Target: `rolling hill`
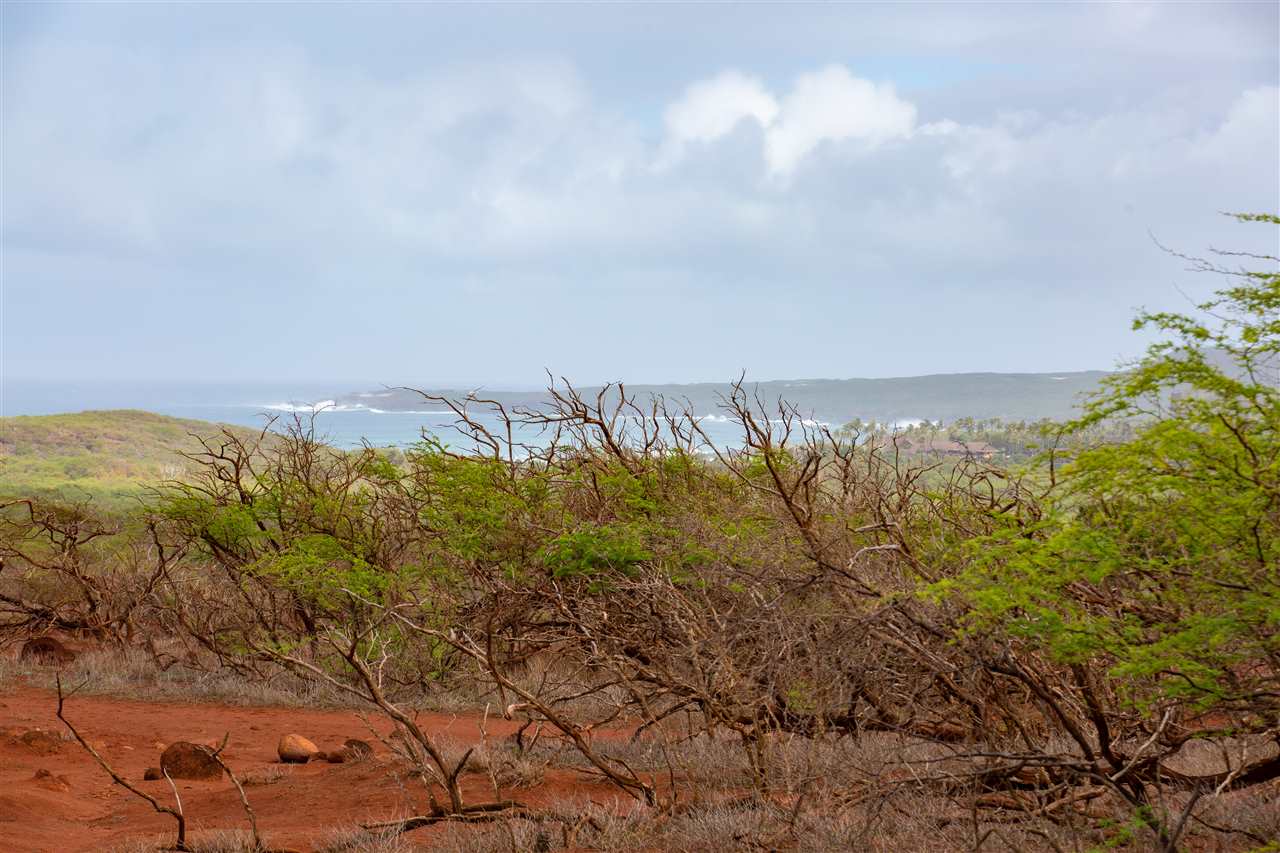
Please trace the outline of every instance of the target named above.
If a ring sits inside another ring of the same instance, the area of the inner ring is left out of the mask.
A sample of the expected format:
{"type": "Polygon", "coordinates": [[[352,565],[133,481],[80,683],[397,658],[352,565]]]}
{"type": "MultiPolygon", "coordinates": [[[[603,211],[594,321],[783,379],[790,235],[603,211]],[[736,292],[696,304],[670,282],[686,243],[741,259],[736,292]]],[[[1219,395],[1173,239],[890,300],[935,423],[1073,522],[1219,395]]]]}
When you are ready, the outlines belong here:
{"type": "MultiPolygon", "coordinates": [[[[100,506],[118,508],[129,504],[150,486],[178,475],[187,468],[181,452],[199,447],[194,436],[210,436],[224,429],[223,425],[203,421],[174,418],[137,410],[116,410],[40,416],[0,417],[0,498],[55,496],[72,499],[91,499],[100,506]]],[[[239,427],[227,427],[248,437],[252,431],[239,427]]]]}

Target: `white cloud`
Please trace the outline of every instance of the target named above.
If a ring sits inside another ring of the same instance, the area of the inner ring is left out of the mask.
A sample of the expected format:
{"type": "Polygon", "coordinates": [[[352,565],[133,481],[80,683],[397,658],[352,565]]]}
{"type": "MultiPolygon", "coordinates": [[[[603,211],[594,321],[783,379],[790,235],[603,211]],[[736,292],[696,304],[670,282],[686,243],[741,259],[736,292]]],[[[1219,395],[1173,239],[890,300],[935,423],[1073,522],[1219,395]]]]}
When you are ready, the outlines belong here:
{"type": "MultiPolygon", "coordinates": [[[[690,143],[711,143],[729,134],[744,120],[753,120],[765,129],[763,156],[770,176],[787,179],[805,158],[825,142],[856,141],[868,150],[891,140],[908,137],[915,127],[916,106],[898,97],[891,83],[878,84],[855,76],[845,67],[834,65],[800,75],[781,102],[756,78],[731,70],[693,84],[665,112],[666,140],[658,161],[660,167],[670,166],[681,158],[690,143]]],[[[930,132],[946,131],[946,124],[929,127],[930,132]]]]}
{"type": "MultiPolygon", "coordinates": [[[[1214,112],[1193,113],[1174,102],[1107,103],[1085,108],[958,116],[918,108],[888,85],[859,78],[840,65],[809,71],[778,92],[736,70],[689,85],[663,115],[664,139],[590,88],[573,64],[552,60],[447,66],[376,77],[289,49],[197,54],[167,77],[160,61],[115,62],[110,55],[32,43],[16,65],[4,122],[5,240],[10,249],[141,257],[202,269],[230,257],[254,269],[392,268],[396,270],[520,270],[595,288],[638,279],[657,259],[694,280],[758,279],[827,281],[847,275],[896,275],[928,283],[951,269],[979,270],[994,281],[1052,256],[1062,267],[1129,263],[1120,246],[1140,252],[1149,227],[1171,244],[1179,238],[1161,223],[1193,220],[1192,212],[1262,208],[1274,197],[1277,90],[1253,87],[1225,94],[1214,112]],[[1057,237],[1065,233],[1078,243],[1105,237],[1115,248],[1059,259],[1057,237]]],[[[391,275],[409,291],[430,277],[391,275]]]]}
{"type": "Polygon", "coordinates": [[[816,72],[801,75],[783,102],[779,120],[766,133],[765,156],[771,175],[784,177],[790,175],[802,160],[822,143],[856,140],[872,148],[889,141],[909,136],[914,128],[917,110],[914,105],[898,97],[892,85],[875,83],[853,76],[845,67],[833,65],[816,72]]]}
{"type": "Polygon", "coordinates": [[[705,143],[714,141],[728,134],[743,120],[753,119],[765,128],[777,118],[779,107],[775,98],[766,90],[759,79],[730,69],[710,79],[696,82],[688,87],[680,98],[665,109],[664,122],[667,133],[666,147],[660,159],[661,164],[666,165],[679,158],[687,144],[692,142],[705,143]]]}
{"type": "Polygon", "coordinates": [[[1146,0],[1134,0],[1134,2],[1116,3],[1107,3],[1102,6],[1103,19],[1112,31],[1125,36],[1137,35],[1148,29],[1156,20],[1160,10],[1157,3],[1146,0]]]}
{"type": "Polygon", "coordinates": [[[1223,122],[1215,129],[1197,139],[1193,145],[1192,156],[1199,160],[1226,165],[1256,162],[1268,156],[1277,158],[1276,135],[1280,128],[1280,87],[1264,86],[1244,91],[1232,104],[1223,122]]]}
{"type": "Polygon", "coordinates": [[[173,368],[249,375],[297,360],[282,323],[363,333],[359,346],[314,346],[299,371],[383,375],[394,365],[470,364],[476,375],[509,375],[513,364],[598,371],[598,378],[722,378],[741,366],[760,377],[1106,365],[1131,339],[1126,320],[1135,304],[1161,307],[1173,281],[1195,287],[1147,238],[1194,252],[1209,244],[1241,249],[1241,228],[1213,211],[1275,209],[1278,182],[1274,6],[1120,8],[1116,27],[1083,6],[1018,6],[987,15],[943,10],[926,22],[888,6],[794,10],[746,5],[732,28],[708,10],[636,9],[663,25],[645,28],[568,8],[563,20],[476,17],[457,30],[439,22],[463,7],[422,7],[432,26],[404,25],[399,15],[348,15],[322,39],[287,15],[245,44],[242,15],[207,29],[197,16],[164,16],[139,29],[137,16],[86,6],[5,41],[3,148],[6,369],[10,374],[154,373],[155,351],[173,368]],[[877,81],[813,57],[876,56],[877,81]],[[709,54],[734,70],[706,76],[709,54]],[[424,52],[425,31],[451,34],[424,52]],[[608,26],[588,38],[587,17],[608,26]]]}

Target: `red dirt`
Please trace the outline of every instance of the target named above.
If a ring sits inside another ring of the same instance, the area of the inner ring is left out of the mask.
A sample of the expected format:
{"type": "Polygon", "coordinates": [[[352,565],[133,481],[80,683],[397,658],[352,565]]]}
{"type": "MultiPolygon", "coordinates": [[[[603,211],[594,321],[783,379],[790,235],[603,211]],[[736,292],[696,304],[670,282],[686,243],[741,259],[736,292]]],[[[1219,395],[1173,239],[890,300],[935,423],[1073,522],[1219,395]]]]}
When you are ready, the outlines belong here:
{"type": "MultiPolygon", "coordinates": [[[[375,742],[372,760],[346,764],[280,765],[275,753],[280,736],[295,731],[313,740],[322,749],[338,749],[348,737],[374,741],[357,712],[150,702],[78,694],[67,699],[65,714],[120,775],[166,804],[173,803],[167,781],[142,782],[145,768],[158,766],[161,750],[172,741],[216,742],[231,733],[223,758],[242,781],[274,768],[287,768],[279,781],[245,787],[262,833],[269,846],[307,852],[325,841],[336,829],[428,811],[421,783],[403,777],[403,766],[393,761],[385,745],[375,742]]],[[[50,745],[50,737],[23,734],[39,729],[62,738],[66,730],[56,716],[56,695],[46,690],[12,685],[0,695],[0,851],[99,851],[133,840],[172,840],[175,821],[115,784],[78,743],[68,740],[50,745]]],[[[235,789],[227,778],[178,782],[192,840],[211,830],[247,830],[248,824],[235,789]]],[[[617,790],[572,770],[548,769],[543,783],[534,789],[504,790],[502,795],[535,806],[564,798],[614,802],[617,790]]],[[[446,735],[464,744],[479,744],[481,718],[473,715],[423,714],[419,722],[429,733],[446,735]]],[[[466,802],[477,803],[495,799],[487,776],[473,772],[462,777],[466,802]]],[[[492,742],[515,731],[515,723],[491,717],[486,726],[492,742]]],[[[426,845],[438,828],[414,830],[406,838],[426,845]]],[[[383,721],[375,726],[385,736],[391,729],[383,721]]]]}

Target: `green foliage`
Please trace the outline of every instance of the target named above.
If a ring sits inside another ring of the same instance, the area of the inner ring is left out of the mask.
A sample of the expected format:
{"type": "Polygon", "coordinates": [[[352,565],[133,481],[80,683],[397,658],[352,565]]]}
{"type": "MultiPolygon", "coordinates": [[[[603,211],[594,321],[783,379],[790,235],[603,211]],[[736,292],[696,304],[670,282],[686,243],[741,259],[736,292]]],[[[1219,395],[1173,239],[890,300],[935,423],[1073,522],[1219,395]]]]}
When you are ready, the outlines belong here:
{"type": "Polygon", "coordinates": [[[796,683],[786,688],[783,692],[786,708],[794,713],[814,713],[820,706],[814,697],[818,692],[812,683],[800,678],[796,683]]]}
{"type": "Polygon", "coordinates": [[[378,600],[389,584],[389,577],[333,536],[321,534],[308,534],[291,543],[285,551],[265,558],[254,567],[252,574],[269,577],[282,586],[321,606],[332,608],[346,600],[346,590],[364,599],[378,600]]]}
{"type": "Polygon", "coordinates": [[[603,573],[612,572],[633,576],[639,565],[653,558],[653,554],[644,545],[637,529],[629,525],[615,524],[613,525],[585,526],[559,535],[544,548],[542,559],[554,578],[577,577],[591,578],[603,573]]]}
{"type": "MultiPolygon", "coordinates": [[[[1273,377],[1280,349],[1280,276],[1271,257],[1260,259],[1272,268],[1260,272],[1224,271],[1232,281],[1195,314],[1143,313],[1134,325],[1165,334],[1132,369],[1112,377],[1068,430],[1079,432],[1121,418],[1134,430],[1130,440],[1085,449],[1062,473],[1041,521],[1033,525],[1008,517],[994,534],[971,543],[972,567],[963,576],[935,587],[935,592],[962,592],[974,608],[974,625],[1002,630],[1046,649],[1063,661],[1103,660],[1138,702],[1181,700],[1199,705],[1269,703],[1257,690],[1251,663],[1280,655],[1280,395],[1273,377]]],[[[1276,217],[1260,216],[1243,219],[1278,224],[1276,217]]]]}
{"type": "Polygon", "coordinates": [[[188,529],[199,531],[199,539],[210,548],[232,553],[245,553],[251,551],[264,536],[256,513],[251,505],[219,503],[192,489],[176,488],[165,493],[164,499],[155,505],[155,512],[160,516],[181,524],[188,529]]]}
{"type": "Polygon", "coordinates": [[[525,533],[527,528],[536,518],[557,513],[544,477],[535,476],[513,477],[503,462],[490,457],[460,456],[452,454],[437,441],[426,441],[407,453],[407,487],[420,507],[419,519],[424,528],[430,531],[446,563],[458,565],[479,563],[503,567],[508,573],[519,574],[536,546],[525,533]]]}
{"type": "Polygon", "coordinates": [[[794,457],[781,449],[776,448],[770,451],[757,451],[743,459],[743,473],[750,480],[766,480],[771,477],[770,470],[781,472],[791,469],[795,464],[794,457]]]}

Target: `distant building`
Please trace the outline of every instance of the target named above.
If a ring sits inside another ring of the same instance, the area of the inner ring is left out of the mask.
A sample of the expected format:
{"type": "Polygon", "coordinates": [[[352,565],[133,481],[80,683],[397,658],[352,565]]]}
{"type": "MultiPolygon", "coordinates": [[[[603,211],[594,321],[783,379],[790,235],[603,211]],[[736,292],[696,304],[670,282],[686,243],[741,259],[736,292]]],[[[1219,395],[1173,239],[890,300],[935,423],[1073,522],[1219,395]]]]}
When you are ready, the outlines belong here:
{"type": "Polygon", "coordinates": [[[899,452],[911,454],[951,457],[989,459],[1000,453],[999,449],[985,442],[961,442],[940,438],[899,438],[896,443],[899,452]]]}

